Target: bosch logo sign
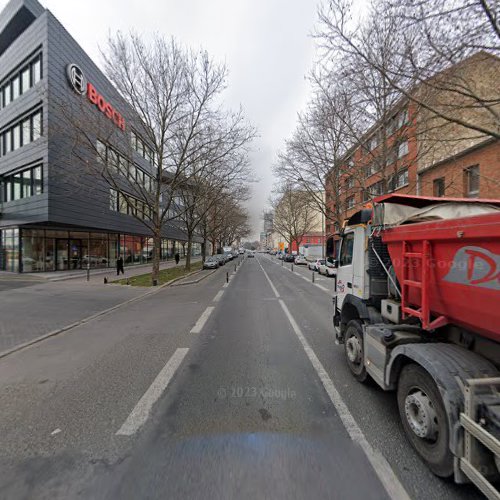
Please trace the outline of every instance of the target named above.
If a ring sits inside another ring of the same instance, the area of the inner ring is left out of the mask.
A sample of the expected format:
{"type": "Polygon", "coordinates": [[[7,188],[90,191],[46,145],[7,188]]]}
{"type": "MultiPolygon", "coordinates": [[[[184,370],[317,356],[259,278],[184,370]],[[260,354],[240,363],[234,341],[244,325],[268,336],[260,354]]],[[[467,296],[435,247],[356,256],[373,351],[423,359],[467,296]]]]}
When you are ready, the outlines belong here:
{"type": "Polygon", "coordinates": [[[68,80],[74,91],[81,96],[86,95],[89,101],[101,112],[108,118],[114,122],[121,130],[125,131],[125,118],[100,94],[92,83],[88,82],[79,66],[75,64],[69,64],[66,69],[68,80]]]}
{"type": "Polygon", "coordinates": [[[87,84],[86,79],[80,67],[75,64],[69,64],[66,69],[69,82],[75,92],[81,95],[85,94],[87,90],[87,84]]]}

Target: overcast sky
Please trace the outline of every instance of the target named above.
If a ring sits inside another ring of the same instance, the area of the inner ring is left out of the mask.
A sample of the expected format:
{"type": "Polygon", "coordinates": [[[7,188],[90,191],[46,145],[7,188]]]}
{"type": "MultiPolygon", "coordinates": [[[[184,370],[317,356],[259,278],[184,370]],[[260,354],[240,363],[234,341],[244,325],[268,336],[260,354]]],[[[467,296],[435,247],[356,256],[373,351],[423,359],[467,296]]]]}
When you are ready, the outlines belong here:
{"type": "MultiPolygon", "coordinates": [[[[83,3],[65,0],[40,0],[59,20],[95,62],[99,65],[101,61],[99,46],[104,48],[108,32],[118,30],[127,31],[132,28],[139,33],[158,32],[168,36],[172,35],[185,44],[196,48],[201,46],[217,59],[226,62],[229,70],[229,85],[224,98],[228,106],[236,108],[241,104],[249,120],[258,128],[260,137],[254,142],[253,169],[261,181],[253,187],[253,195],[249,207],[252,218],[253,238],[257,238],[262,226],[261,214],[267,202],[273,183],[271,168],[284,141],[293,130],[297,112],[304,107],[308,97],[309,87],[304,77],[310,69],[314,55],[314,44],[309,35],[316,20],[316,9],[318,0],[87,0],[83,3]]],[[[6,2],[0,0],[0,6],[6,2]]]]}

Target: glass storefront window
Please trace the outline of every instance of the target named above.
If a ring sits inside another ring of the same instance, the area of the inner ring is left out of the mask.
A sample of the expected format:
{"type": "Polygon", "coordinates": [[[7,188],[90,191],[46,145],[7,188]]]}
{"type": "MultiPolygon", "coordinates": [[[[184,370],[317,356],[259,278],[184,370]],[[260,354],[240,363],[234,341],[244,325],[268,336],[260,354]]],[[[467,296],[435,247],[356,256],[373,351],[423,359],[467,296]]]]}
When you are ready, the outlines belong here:
{"type": "Polygon", "coordinates": [[[168,245],[169,241],[165,239],[162,239],[161,248],[161,259],[163,260],[167,260],[168,256],[168,245]]]}
{"type": "MultiPolygon", "coordinates": [[[[44,237],[28,236],[24,230],[23,232],[22,243],[22,272],[35,272],[44,270],[44,237]]],[[[34,230],[33,233],[37,233],[34,230]]]]}
{"type": "Polygon", "coordinates": [[[141,262],[141,258],[142,252],[143,243],[142,242],[143,238],[138,236],[134,236],[133,239],[133,262],[137,264],[141,262]]]}
{"type": "Polygon", "coordinates": [[[52,238],[45,238],[45,271],[55,271],[55,240],[52,238]]]}
{"type": "Polygon", "coordinates": [[[118,253],[118,235],[112,234],[110,234],[108,239],[109,243],[108,242],[109,248],[108,247],[109,262],[109,266],[111,267],[115,267],[118,253]]]}
{"type": "Polygon", "coordinates": [[[0,232],[0,269],[12,272],[19,272],[19,231],[16,227],[15,229],[5,229],[0,232]]]}
{"type": "Polygon", "coordinates": [[[90,268],[99,268],[108,267],[108,257],[107,246],[108,248],[107,236],[106,239],[90,239],[90,243],[89,254],[86,256],[84,256],[84,264],[87,265],[90,261],[90,268]]]}
{"type": "Polygon", "coordinates": [[[124,236],[123,238],[122,253],[123,259],[125,264],[133,264],[134,260],[134,241],[132,236],[124,236]]]}

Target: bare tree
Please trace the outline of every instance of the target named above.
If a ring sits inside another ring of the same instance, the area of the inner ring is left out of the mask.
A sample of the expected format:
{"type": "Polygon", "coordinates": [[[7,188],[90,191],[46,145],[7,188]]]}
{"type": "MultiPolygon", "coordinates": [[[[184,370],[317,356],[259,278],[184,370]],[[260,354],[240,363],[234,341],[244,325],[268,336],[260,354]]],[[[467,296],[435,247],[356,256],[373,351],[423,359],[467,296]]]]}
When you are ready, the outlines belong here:
{"type": "Polygon", "coordinates": [[[431,0],[375,0],[371,2],[368,15],[360,21],[354,21],[351,2],[347,0],[326,0],[319,12],[321,25],[316,36],[325,54],[350,54],[374,70],[399,94],[429,113],[426,120],[433,118],[437,122],[431,126],[436,129],[442,122],[456,124],[467,139],[482,138],[500,138],[500,93],[497,83],[500,76],[500,42],[498,22],[499,9],[498,3],[485,0],[472,0],[465,2],[454,0],[445,0],[438,2],[431,0]],[[378,25],[382,34],[390,33],[383,27],[390,26],[391,38],[395,41],[389,66],[384,65],[380,57],[379,45],[372,43],[378,25]],[[471,71],[460,64],[470,57],[471,71]],[[481,85],[479,79],[490,84],[481,85]]]}
{"type": "Polygon", "coordinates": [[[192,241],[195,234],[199,229],[206,232],[201,226],[206,220],[207,215],[216,204],[220,204],[224,196],[231,192],[244,191],[251,178],[251,171],[248,158],[248,145],[255,135],[255,130],[246,123],[241,112],[236,114],[226,114],[211,122],[208,127],[208,132],[212,137],[210,147],[199,157],[188,182],[179,192],[182,203],[186,208],[181,211],[180,219],[183,223],[188,239],[188,248],[186,258],[186,269],[190,270],[190,261],[192,241]]]}
{"type": "Polygon", "coordinates": [[[301,245],[304,235],[310,231],[314,225],[317,213],[311,206],[309,195],[306,191],[298,190],[289,185],[283,185],[276,188],[270,202],[274,212],[274,230],[284,238],[289,245],[289,253],[291,253],[293,242],[296,242],[298,249],[301,245]]]}
{"type": "Polygon", "coordinates": [[[109,38],[107,47],[103,54],[106,74],[128,105],[126,112],[127,126],[122,122],[119,126],[78,98],[59,104],[63,109],[67,124],[61,124],[57,133],[71,135],[71,155],[84,162],[85,168],[82,174],[91,179],[98,176],[109,189],[112,203],[117,202],[118,209],[134,216],[151,236],[153,241],[152,272],[153,283],[158,279],[161,250],[161,239],[165,227],[182,217],[197,203],[194,196],[186,203],[180,203],[181,193],[185,193],[198,186],[208,165],[221,164],[223,157],[245,148],[254,130],[244,126],[242,113],[227,113],[220,108],[220,96],[225,88],[227,71],[224,65],[214,62],[206,52],[186,50],[174,40],[155,36],[149,43],[137,35],[119,33],[109,38]],[[145,170],[133,160],[137,154],[147,159],[149,165],[145,170]],[[224,140],[227,147],[224,154],[221,147],[224,140]],[[222,138],[222,130],[228,135],[222,138]]]}

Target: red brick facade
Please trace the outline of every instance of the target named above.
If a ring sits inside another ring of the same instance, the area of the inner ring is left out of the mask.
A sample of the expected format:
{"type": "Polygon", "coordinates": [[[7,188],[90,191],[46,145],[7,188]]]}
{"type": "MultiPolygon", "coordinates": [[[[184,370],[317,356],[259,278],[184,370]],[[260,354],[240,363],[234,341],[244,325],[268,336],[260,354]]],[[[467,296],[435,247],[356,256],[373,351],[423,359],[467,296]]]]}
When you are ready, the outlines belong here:
{"type": "Polygon", "coordinates": [[[500,141],[488,141],[456,157],[440,163],[419,173],[419,182],[420,186],[419,193],[423,196],[472,197],[495,199],[500,199],[500,141]],[[471,179],[471,175],[477,175],[477,179],[471,179]],[[475,171],[470,169],[476,167],[475,171]]]}

